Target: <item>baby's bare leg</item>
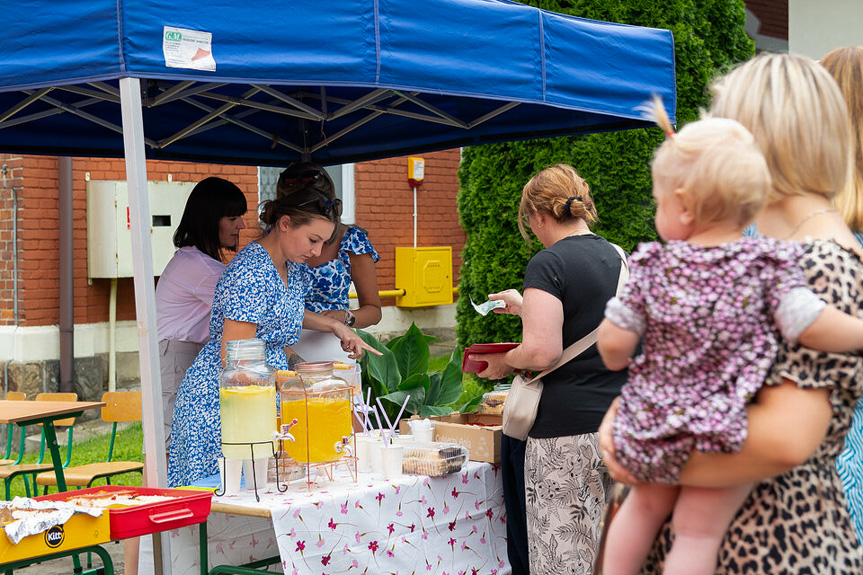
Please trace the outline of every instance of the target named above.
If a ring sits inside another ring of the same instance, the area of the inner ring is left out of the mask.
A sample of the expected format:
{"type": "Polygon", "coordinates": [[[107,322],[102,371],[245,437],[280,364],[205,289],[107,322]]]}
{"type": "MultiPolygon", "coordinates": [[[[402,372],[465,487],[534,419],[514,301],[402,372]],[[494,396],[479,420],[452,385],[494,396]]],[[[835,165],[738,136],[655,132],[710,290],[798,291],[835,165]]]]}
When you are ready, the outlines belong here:
{"type": "Polygon", "coordinates": [[[644,484],[631,489],[609,527],[603,562],[603,575],[629,575],[638,573],[653,544],[659,529],[674,508],[680,487],[660,484],[644,484]]]}
{"type": "Polygon", "coordinates": [[[752,484],[725,488],[682,487],[674,508],[672,523],[674,534],[674,543],[665,564],[663,575],[714,575],[716,568],[717,554],[724,535],[730,523],[750,492],[752,484]]]}

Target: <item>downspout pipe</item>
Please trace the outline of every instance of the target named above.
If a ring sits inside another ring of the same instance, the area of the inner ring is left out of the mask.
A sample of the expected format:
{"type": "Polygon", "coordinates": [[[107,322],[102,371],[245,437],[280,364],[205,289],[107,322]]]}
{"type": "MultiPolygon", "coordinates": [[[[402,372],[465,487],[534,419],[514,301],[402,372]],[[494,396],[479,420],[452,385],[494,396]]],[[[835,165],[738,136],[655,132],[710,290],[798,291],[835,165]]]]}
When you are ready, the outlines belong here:
{"type": "MultiPolygon", "coordinates": [[[[18,201],[17,192],[14,186],[7,186],[7,178],[9,171],[8,165],[4,163],[1,168],[3,189],[9,189],[11,193],[12,203],[12,243],[13,265],[13,320],[16,333],[19,324],[18,301],[19,284],[18,279],[18,245],[17,232],[18,210],[18,201]]],[[[9,390],[9,378],[8,371],[12,358],[4,363],[4,370],[3,379],[4,383],[3,398],[9,390]]]]}
{"type": "Polygon", "coordinates": [[[73,200],[72,157],[58,157],[59,201],[59,271],[60,287],[59,291],[60,313],[59,323],[60,333],[60,373],[59,392],[74,392],[74,295],[73,291],[74,281],[73,273],[74,269],[73,218],[73,200]]]}

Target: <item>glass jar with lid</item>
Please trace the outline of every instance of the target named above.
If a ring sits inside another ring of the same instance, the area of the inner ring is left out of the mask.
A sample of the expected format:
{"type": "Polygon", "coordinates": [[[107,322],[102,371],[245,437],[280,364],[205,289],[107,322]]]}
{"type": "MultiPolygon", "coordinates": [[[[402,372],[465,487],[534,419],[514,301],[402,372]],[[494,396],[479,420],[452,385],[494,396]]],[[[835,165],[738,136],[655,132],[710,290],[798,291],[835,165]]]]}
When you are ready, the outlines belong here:
{"type": "Polygon", "coordinates": [[[256,338],[227,341],[225,366],[219,378],[219,390],[223,456],[227,459],[253,459],[252,447],[254,443],[254,459],[272,457],[273,434],[276,430],[276,403],[275,370],[267,364],[265,341],[256,338]]]}
{"type": "Polygon", "coordinates": [[[351,415],[351,386],[342,378],[334,375],[332,361],[299,363],[294,367],[300,378],[287,381],[280,391],[281,399],[281,416],[283,425],[293,424],[289,430],[296,441],[283,443],[284,449],[293,460],[302,463],[318,463],[335,461],[343,457],[345,440],[352,434],[351,415]]]}

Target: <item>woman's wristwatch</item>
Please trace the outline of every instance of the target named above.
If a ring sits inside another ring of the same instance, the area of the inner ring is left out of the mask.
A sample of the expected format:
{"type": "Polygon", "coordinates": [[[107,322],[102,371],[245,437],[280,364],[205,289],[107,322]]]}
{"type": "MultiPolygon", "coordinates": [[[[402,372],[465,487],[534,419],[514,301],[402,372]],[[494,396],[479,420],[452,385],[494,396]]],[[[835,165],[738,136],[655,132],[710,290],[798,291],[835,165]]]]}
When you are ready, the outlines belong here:
{"type": "Polygon", "coordinates": [[[344,324],[349,327],[352,327],[355,323],[356,319],[353,313],[349,310],[345,309],[345,313],[344,324]]]}

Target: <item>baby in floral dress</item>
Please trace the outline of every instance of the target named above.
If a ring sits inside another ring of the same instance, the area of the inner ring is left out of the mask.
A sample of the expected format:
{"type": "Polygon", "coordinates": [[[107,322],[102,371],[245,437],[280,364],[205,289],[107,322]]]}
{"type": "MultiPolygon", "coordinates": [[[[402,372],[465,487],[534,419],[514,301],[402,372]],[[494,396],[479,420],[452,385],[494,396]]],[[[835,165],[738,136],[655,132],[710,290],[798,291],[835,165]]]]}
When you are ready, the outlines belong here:
{"type": "Polygon", "coordinates": [[[858,349],[860,342],[838,330],[857,332],[856,320],[830,307],[810,291],[798,262],[801,258],[800,245],[766,238],[744,238],[743,230],[764,206],[771,181],[767,165],[748,131],[733,119],[708,119],[690,123],[675,135],[660,104],[655,111],[669,137],[657,152],[652,168],[658,233],[666,243],[641,244],[630,258],[630,280],[619,296],[609,301],[599,335],[599,351],[609,369],[629,368],[628,381],[622,391],[613,431],[616,460],[643,482],[628,494],[610,527],[603,560],[603,575],[638,573],[660,527],[673,510],[674,545],[663,573],[713,574],[722,535],[752,486],[746,485],[710,489],[674,486],[692,451],[733,453],[741,448],[747,432],[746,405],[761,386],[778,350],[778,336],[826,351],[858,349]],[[640,341],[644,352],[630,360],[640,341]]]}

